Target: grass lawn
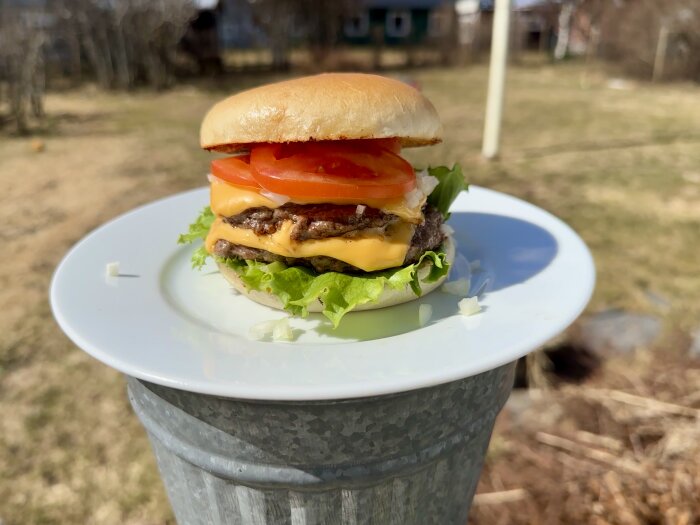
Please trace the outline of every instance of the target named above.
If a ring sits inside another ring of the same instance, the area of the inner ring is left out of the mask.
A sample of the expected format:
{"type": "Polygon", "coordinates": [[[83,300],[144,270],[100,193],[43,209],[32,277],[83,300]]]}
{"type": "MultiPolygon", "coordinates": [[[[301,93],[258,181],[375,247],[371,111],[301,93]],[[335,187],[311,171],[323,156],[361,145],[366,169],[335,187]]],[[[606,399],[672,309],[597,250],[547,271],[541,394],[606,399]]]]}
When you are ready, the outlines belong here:
{"type": "MultiPolygon", "coordinates": [[[[37,153],[30,139],[0,136],[0,215],[4,253],[0,274],[0,490],[0,521],[6,525],[52,523],[164,523],[172,519],[143,430],[128,408],[123,377],[77,350],[54,324],[46,298],[52,271],[67,249],[91,229],[137,205],[205,183],[208,155],[198,149],[198,125],[209,105],[226,94],[271,77],[240,77],[205,85],[184,86],[165,93],[106,94],[89,89],[50,95],[46,102],[50,128],[41,138],[46,150],[37,153]]],[[[692,85],[625,85],[626,89],[613,89],[602,70],[569,63],[558,66],[524,64],[510,69],[501,160],[486,164],[479,156],[487,68],[419,70],[402,74],[417,82],[436,105],[445,124],[445,142],[439,146],[407,153],[416,164],[461,162],[471,182],[522,197],[545,208],[572,225],[591,247],[598,267],[598,284],[589,312],[615,307],[662,315],[666,324],[666,352],[676,355],[688,341],[678,334],[700,325],[700,88],[692,85]],[[650,294],[667,299],[669,306],[661,310],[650,294]]],[[[655,381],[653,375],[638,372],[642,386],[655,381]]],[[[496,523],[479,513],[476,523],[496,523]]],[[[566,522],[562,514],[551,523],[566,522]]],[[[495,438],[496,445],[509,437],[495,438]]]]}

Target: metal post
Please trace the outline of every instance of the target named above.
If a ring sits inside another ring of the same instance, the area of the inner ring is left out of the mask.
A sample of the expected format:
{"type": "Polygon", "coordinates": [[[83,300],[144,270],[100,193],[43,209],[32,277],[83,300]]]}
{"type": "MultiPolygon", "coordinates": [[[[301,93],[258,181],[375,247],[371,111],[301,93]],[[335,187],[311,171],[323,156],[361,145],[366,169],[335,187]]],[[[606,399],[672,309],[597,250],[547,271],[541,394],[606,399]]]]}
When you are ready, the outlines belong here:
{"type": "Polygon", "coordinates": [[[499,154],[502,116],[503,109],[506,71],[508,52],[509,24],[511,5],[511,0],[495,0],[488,87],[482,154],[488,159],[496,158],[499,154]]]}

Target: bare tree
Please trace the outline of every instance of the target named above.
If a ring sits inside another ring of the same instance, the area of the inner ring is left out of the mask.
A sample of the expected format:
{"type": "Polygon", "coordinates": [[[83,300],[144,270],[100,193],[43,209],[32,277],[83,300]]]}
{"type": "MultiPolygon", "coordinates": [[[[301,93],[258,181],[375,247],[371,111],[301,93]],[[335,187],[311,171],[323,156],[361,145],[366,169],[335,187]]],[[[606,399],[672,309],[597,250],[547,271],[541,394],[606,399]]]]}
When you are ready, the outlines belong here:
{"type": "Polygon", "coordinates": [[[661,58],[665,63],[664,78],[682,78],[700,81],[700,2],[696,0],[665,0],[661,2],[654,0],[638,0],[634,2],[611,3],[601,25],[601,50],[605,58],[618,62],[626,72],[648,78],[652,77],[655,65],[661,58]]]}
{"type": "Polygon", "coordinates": [[[254,22],[266,33],[273,56],[273,67],[278,69],[288,66],[288,53],[294,45],[304,45],[311,50],[314,64],[318,67],[322,67],[327,57],[337,45],[343,18],[353,13],[357,8],[357,2],[350,0],[256,0],[252,5],[254,22]]]}
{"type": "Polygon", "coordinates": [[[578,32],[585,39],[586,51],[586,59],[589,61],[598,56],[602,32],[602,27],[611,11],[610,7],[614,4],[608,0],[579,0],[576,10],[580,16],[572,22],[578,32]]]}
{"type": "Polygon", "coordinates": [[[104,88],[128,89],[140,84],[146,84],[158,89],[165,87],[172,81],[173,58],[177,45],[187,28],[188,21],[196,14],[191,0],[114,0],[107,2],[100,0],[54,0],[54,12],[69,31],[76,34],[90,69],[94,72],[97,82],[104,88]]]}
{"type": "Polygon", "coordinates": [[[354,8],[354,2],[339,0],[300,0],[298,4],[299,14],[305,17],[307,23],[306,42],[309,46],[315,63],[322,64],[337,45],[343,19],[351,14],[354,8]]]}
{"type": "Polygon", "coordinates": [[[299,13],[298,2],[287,0],[259,0],[251,4],[253,21],[265,34],[269,48],[272,54],[272,67],[276,70],[286,69],[289,65],[289,58],[288,53],[291,49],[293,42],[292,33],[299,13]]]}
{"type": "Polygon", "coordinates": [[[26,12],[9,8],[0,1],[0,84],[4,82],[10,118],[14,121],[17,132],[24,133],[28,131],[28,113],[40,119],[44,116],[43,99],[45,80],[44,47],[46,40],[46,33],[43,27],[44,20],[42,11],[26,12]]]}
{"type": "Polygon", "coordinates": [[[572,22],[572,17],[578,0],[567,0],[562,3],[559,15],[558,24],[557,42],[554,51],[554,56],[555,60],[561,60],[566,57],[569,47],[572,22]]]}
{"type": "Polygon", "coordinates": [[[443,18],[445,26],[443,32],[437,37],[431,38],[431,43],[440,51],[440,60],[443,65],[452,65],[465,60],[464,54],[459,42],[459,22],[457,12],[454,5],[449,3],[445,3],[438,7],[439,16],[443,18]]]}

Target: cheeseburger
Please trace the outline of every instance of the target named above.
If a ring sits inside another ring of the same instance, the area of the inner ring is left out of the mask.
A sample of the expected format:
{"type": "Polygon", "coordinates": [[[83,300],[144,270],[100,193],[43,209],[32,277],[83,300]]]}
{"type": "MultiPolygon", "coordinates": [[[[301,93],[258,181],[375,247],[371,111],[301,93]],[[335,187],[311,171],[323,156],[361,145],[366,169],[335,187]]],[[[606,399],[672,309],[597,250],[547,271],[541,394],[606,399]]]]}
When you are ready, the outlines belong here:
{"type": "Polygon", "coordinates": [[[402,82],[375,75],[334,73],[301,78],[259,87],[231,96],[212,107],[202,122],[200,138],[202,148],[230,155],[211,162],[210,203],[179,242],[204,239],[203,246],[194,252],[193,265],[198,268],[211,256],[230,285],[254,301],[304,316],[309,312],[323,312],[336,327],[346,312],[384,307],[410,301],[437,288],[446,278],[455,253],[448,227],[443,224],[452,201],[466,186],[459,166],[430,168],[417,172],[401,155],[401,149],[440,143],[442,128],[435,108],[420,92],[402,82]]]}

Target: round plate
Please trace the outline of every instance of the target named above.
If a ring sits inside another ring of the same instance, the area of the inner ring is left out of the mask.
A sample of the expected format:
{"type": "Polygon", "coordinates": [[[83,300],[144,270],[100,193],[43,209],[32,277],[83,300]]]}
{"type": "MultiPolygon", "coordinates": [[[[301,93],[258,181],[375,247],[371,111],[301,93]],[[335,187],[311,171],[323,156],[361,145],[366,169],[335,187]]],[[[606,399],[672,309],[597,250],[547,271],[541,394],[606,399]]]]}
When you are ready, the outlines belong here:
{"type": "Polygon", "coordinates": [[[58,323],[75,344],[99,360],[124,373],[148,381],[190,391],[238,398],[289,400],[337,399],[384,394],[434,385],[470,376],[515,360],[561,332],[582,312],[593,290],[595,274],[592,258],[584,243],[567,225],[548,213],[528,203],[500,193],[473,186],[454,202],[449,223],[455,231],[458,253],[451,280],[471,272],[471,295],[479,294],[482,312],[466,317],[457,311],[460,297],[439,291],[400,306],[348,314],[336,330],[318,313],[304,319],[290,318],[295,340],[289,343],[250,340],[249,331],[254,324],[287,316],[284,312],[259,305],[232,291],[211,262],[200,271],[191,270],[190,257],[195,247],[178,245],[176,241],[209,200],[206,187],[170,197],[132,211],[100,227],[77,244],[57,267],[51,287],[51,304],[58,323]],[[421,328],[418,318],[419,304],[432,304],[432,319],[421,328]],[[106,264],[119,261],[120,276],[106,277],[106,264]]]}

